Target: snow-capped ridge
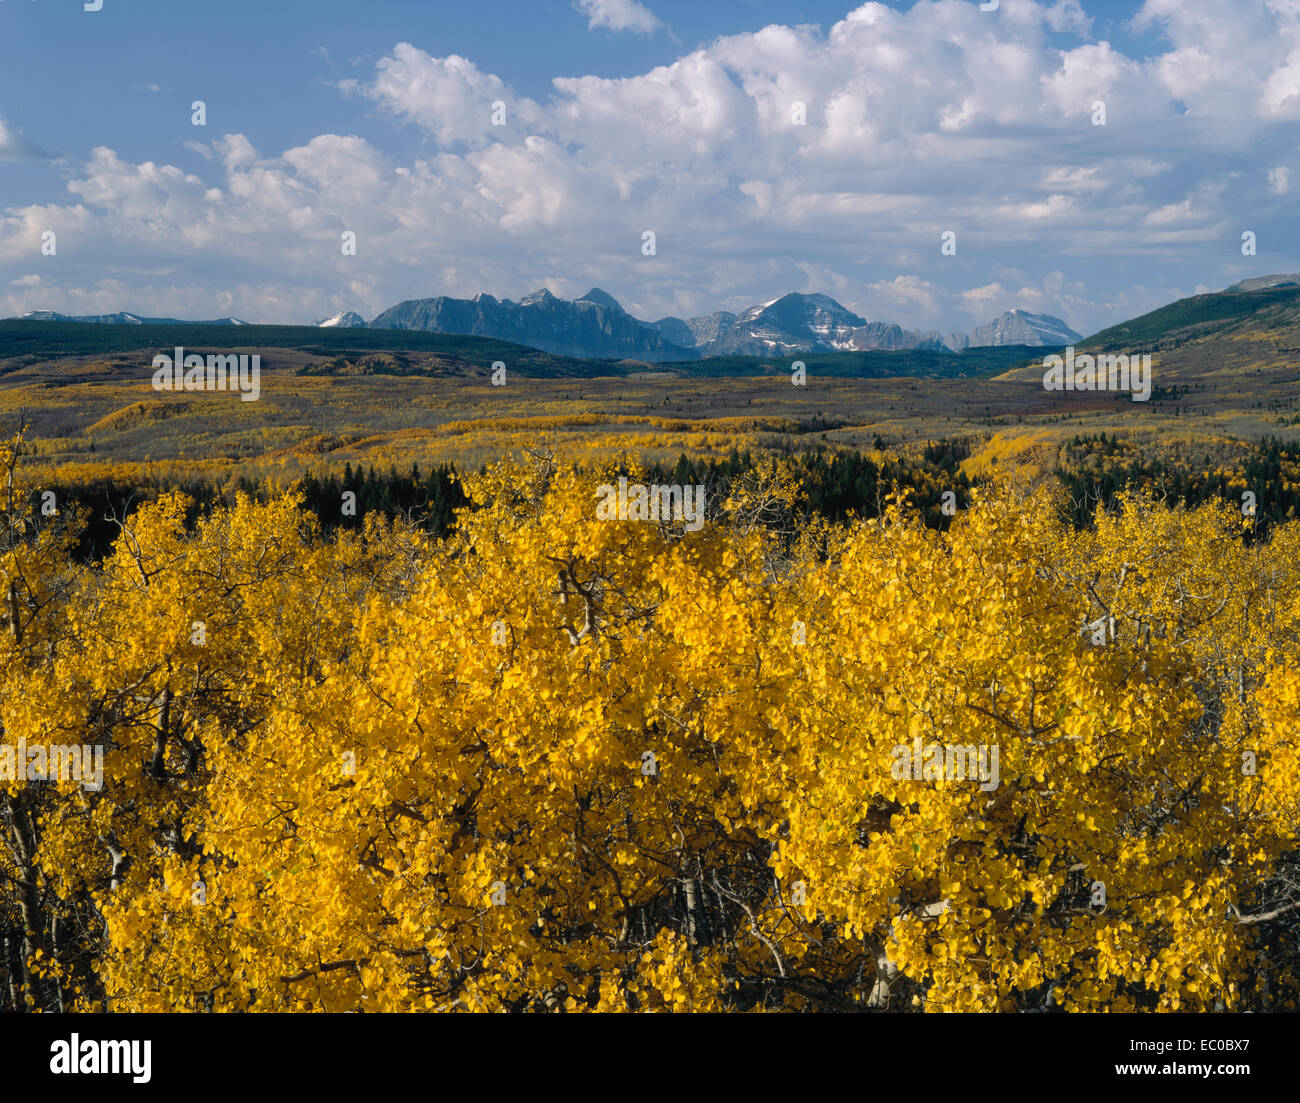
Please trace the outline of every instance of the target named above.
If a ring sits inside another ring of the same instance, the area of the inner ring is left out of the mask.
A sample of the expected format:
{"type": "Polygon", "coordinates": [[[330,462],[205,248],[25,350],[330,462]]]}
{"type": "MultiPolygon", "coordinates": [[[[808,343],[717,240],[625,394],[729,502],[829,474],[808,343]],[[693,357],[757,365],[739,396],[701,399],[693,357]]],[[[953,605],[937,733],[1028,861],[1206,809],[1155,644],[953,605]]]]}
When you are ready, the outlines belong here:
{"type": "Polygon", "coordinates": [[[362,316],[354,311],[344,310],[329,318],[315,322],[314,325],[319,328],[365,328],[367,324],[362,316]]]}

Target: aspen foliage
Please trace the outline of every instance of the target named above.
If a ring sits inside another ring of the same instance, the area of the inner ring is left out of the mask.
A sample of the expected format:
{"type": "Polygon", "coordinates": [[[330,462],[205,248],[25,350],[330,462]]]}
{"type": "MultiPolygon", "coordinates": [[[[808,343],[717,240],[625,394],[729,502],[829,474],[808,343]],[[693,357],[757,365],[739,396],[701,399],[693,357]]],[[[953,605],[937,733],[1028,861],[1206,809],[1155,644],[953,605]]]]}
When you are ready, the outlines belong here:
{"type": "Polygon", "coordinates": [[[445,541],[375,518],[325,538],[291,491],[263,504],[243,496],[196,519],[179,493],[137,508],[102,563],[76,559],[76,513],[43,519],[30,488],[11,486],[0,516],[0,745],[81,744],[103,748],[102,788],[65,780],[0,779],[0,925],[6,1005],[45,1010],[609,1011],[828,1010],[1249,1010],[1295,1008],[1296,825],[1300,811],[1300,532],[1284,524],[1266,541],[1244,542],[1242,516],[1214,505],[1187,512],[1135,495],[1084,532],[1067,527],[1051,494],[996,481],[938,532],[900,498],[876,521],[794,524],[799,487],[776,462],[708,501],[705,524],[598,520],[597,487],[638,471],[630,455],[584,467],[536,453],[466,479],[470,503],[445,541]],[[898,749],[932,745],[996,749],[997,780],[898,775],[898,749]]]}

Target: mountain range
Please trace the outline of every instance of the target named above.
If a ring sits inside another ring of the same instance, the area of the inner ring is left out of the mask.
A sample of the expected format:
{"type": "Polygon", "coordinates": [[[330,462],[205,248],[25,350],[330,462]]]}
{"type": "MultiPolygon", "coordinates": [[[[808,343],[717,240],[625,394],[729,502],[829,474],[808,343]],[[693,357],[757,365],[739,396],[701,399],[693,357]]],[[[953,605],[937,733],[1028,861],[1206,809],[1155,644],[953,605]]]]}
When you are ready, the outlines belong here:
{"type": "MultiPolygon", "coordinates": [[[[190,322],[153,324],[140,315],[100,315],[99,319],[122,324],[68,324],[65,316],[47,313],[0,321],[0,378],[8,384],[30,370],[39,379],[45,365],[60,359],[93,356],[134,364],[141,349],[194,345],[215,348],[233,343],[275,357],[274,350],[295,350],[289,362],[306,374],[471,374],[500,359],[508,362],[511,372],[538,378],[623,376],[646,371],[646,361],[623,356],[597,358],[560,355],[492,337],[411,329],[370,329],[359,315],[344,312],[317,326],[243,325],[237,338],[229,330],[233,319],[205,325],[190,322]],[[333,356],[333,366],[321,363],[321,356],[333,356]]],[[[1078,353],[1158,354],[1163,386],[1190,381],[1231,387],[1240,379],[1270,376],[1283,387],[1282,410],[1300,369],[1300,274],[1247,277],[1227,288],[1183,298],[1073,342],[1078,353]]],[[[1041,344],[972,345],[955,354],[947,343],[940,349],[919,347],[841,351],[831,348],[800,354],[811,373],[856,378],[906,377],[932,379],[974,377],[1042,383],[1042,356],[1058,348],[1041,344]]],[[[765,343],[785,333],[790,348],[801,342],[830,344],[863,338],[860,328],[833,311],[837,304],[794,299],[776,308],[781,299],[749,311],[750,337],[765,343]]],[[[563,316],[566,309],[589,322],[616,312],[637,340],[664,341],[656,347],[684,348],[688,340],[708,348],[723,340],[743,340],[737,316],[721,312],[703,319],[659,321],[648,339],[635,326],[644,326],[594,293],[552,312],[563,316]]],[[[770,355],[722,354],[662,365],[657,371],[703,378],[762,375],[788,368],[794,358],[770,355]]],[[[1006,340],[1034,321],[1034,341],[1071,339],[1070,331],[1050,330],[1042,318],[1015,311],[974,335],[976,340],[1006,340]]],[[[886,343],[893,335],[879,323],[864,336],[886,343]]],[[[537,308],[509,304],[526,315],[537,308]]]]}
{"type": "MultiPolygon", "coordinates": [[[[480,293],[470,300],[445,297],[404,301],[370,320],[367,327],[490,336],[562,355],[596,358],[625,358],[659,362],[684,361],[724,355],[779,356],[810,352],[915,349],[956,352],[969,347],[1012,345],[1058,346],[1081,338],[1061,319],[1014,309],[968,334],[917,333],[894,324],[864,319],[826,295],[791,293],[736,314],[725,311],[688,319],[668,316],[649,323],[631,316],[610,294],[595,287],[576,300],[562,300],[543,288],[516,302],[480,293]]],[[[319,325],[357,325],[360,316],[348,311],[319,325]]]]}
{"type": "MultiPolygon", "coordinates": [[[[361,314],[347,310],[313,324],[318,327],[403,330],[491,337],[563,356],[667,362],[691,361],[714,356],[780,356],[817,352],[915,349],[957,353],[966,348],[1010,345],[1061,346],[1080,338],[1062,319],[1013,309],[968,334],[917,333],[891,323],[865,320],[825,294],[790,293],[737,314],[724,311],[688,319],[669,316],[650,323],[627,313],[613,296],[595,287],[577,300],[560,299],[544,288],[516,302],[481,293],[470,299],[439,297],[404,301],[384,311],[367,323],[361,314]]],[[[37,310],[23,316],[24,320],[130,324],[189,324],[177,319],[156,319],[125,313],[91,316],[72,316],[37,310]]],[[[235,318],[197,324],[247,324],[235,318]]]]}

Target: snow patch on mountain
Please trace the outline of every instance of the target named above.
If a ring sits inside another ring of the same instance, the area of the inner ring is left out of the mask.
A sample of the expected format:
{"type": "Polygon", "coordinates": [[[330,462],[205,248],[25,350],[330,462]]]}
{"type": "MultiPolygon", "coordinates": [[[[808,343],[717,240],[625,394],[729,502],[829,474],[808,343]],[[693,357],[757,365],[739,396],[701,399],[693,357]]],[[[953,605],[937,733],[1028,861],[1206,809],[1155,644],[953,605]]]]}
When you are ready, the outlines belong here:
{"type": "Polygon", "coordinates": [[[364,328],[367,324],[361,315],[353,311],[345,310],[331,317],[315,322],[314,325],[319,328],[364,328]]]}

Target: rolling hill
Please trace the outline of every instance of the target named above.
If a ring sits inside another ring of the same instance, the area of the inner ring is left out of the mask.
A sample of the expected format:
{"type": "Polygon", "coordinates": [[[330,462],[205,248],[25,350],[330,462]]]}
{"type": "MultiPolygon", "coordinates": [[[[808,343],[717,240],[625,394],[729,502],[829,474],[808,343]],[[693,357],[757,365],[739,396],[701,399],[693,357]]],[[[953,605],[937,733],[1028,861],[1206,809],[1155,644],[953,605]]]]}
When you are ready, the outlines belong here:
{"type": "MultiPolygon", "coordinates": [[[[1177,348],[1188,343],[1249,333],[1289,334],[1288,340],[1300,345],[1300,283],[1251,287],[1256,281],[1244,281],[1225,290],[1182,299],[1138,317],[1103,330],[1076,343],[1077,348],[1140,352],[1177,348]]],[[[1300,279],[1296,277],[1263,277],[1267,280],[1300,279]]]]}

